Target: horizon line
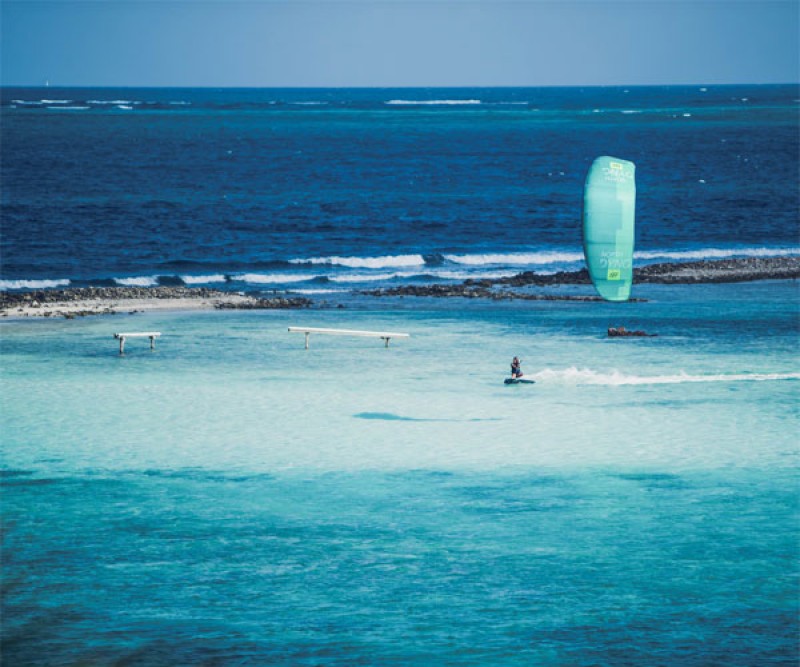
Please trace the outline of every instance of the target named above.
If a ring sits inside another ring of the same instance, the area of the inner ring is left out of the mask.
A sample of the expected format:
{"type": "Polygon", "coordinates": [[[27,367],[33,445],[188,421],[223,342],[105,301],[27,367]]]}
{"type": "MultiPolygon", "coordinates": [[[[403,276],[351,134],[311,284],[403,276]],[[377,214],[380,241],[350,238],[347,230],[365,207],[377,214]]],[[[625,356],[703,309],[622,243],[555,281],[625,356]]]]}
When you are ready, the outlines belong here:
{"type": "Polygon", "coordinates": [[[625,83],[603,84],[594,83],[588,84],[550,84],[490,85],[478,84],[406,85],[217,85],[209,84],[195,85],[177,84],[173,85],[163,84],[61,84],[0,83],[0,89],[7,88],[76,89],[87,88],[134,89],[178,89],[241,90],[386,90],[413,89],[503,89],[536,88],[633,88],[656,87],[695,87],[770,86],[800,86],[800,80],[793,82],[750,82],[746,81],[721,83],[700,82],[680,83],[625,83]]]}

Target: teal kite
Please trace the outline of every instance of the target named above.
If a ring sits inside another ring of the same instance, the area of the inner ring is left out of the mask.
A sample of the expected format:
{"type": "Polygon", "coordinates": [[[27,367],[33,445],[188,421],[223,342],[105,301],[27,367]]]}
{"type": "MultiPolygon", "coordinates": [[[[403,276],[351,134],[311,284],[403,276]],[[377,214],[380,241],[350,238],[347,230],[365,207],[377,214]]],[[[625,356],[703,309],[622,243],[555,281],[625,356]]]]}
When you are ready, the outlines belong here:
{"type": "Polygon", "coordinates": [[[583,244],[586,263],[593,285],[601,297],[609,301],[625,301],[629,299],[633,280],[633,270],[632,263],[634,247],[635,213],[635,166],[633,162],[606,156],[596,158],[590,168],[585,182],[583,217],[583,244]]]}

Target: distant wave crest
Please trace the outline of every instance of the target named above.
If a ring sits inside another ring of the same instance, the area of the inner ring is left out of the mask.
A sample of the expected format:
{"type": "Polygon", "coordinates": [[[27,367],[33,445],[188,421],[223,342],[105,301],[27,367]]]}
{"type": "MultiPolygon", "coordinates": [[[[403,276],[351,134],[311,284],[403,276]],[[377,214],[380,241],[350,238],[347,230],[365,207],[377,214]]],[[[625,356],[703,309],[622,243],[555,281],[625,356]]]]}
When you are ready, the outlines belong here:
{"type": "Polygon", "coordinates": [[[472,99],[445,99],[423,100],[392,99],[385,102],[386,105],[406,105],[410,106],[425,105],[444,105],[448,106],[465,105],[478,105],[482,104],[482,100],[472,99]]]}

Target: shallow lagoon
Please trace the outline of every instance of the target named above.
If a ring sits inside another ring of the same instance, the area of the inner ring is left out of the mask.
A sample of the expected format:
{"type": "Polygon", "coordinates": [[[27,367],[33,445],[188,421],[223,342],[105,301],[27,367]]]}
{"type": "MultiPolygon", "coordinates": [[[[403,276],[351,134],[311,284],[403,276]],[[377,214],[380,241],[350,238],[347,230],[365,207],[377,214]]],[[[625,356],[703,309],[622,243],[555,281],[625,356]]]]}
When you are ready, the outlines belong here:
{"type": "Polygon", "coordinates": [[[636,291],[647,303],[610,304],[399,300],[347,302],[347,309],[138,315],[68,321],[2,323],[4,570],[4,654],[16,664],[106,664],[125,659],[140,664],[475,664],[795,664],[797,619],[798,293],[791,281],[736,285],[642,286],[636,291]],[[312,336],[308,352],[289,325],[408,331],[413,336],[384,347],[381,340],[312,336]],[[120,358],[113,331],[162,330],[154,353],[143,340],[129,342],[120,358]],[[515,353],[536,385],[506,387],[501,382],[515,353]],[[619,324],[660,334],[656,338],[611,340],[604,331],[619,324]]]}

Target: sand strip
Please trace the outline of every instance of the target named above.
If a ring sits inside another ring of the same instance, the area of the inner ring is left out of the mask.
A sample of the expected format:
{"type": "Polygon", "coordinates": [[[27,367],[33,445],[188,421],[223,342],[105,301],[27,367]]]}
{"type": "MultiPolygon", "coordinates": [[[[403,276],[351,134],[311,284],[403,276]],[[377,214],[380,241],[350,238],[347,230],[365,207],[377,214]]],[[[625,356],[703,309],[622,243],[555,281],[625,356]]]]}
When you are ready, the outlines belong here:
{"type": "Polygon", "coordinates": [[[238,293],[200,288],[170,287],[89,287],[21,292],[0,292],[0,317],[58,317],[71,318],[91,315],[162,311],[231,309],[284,309],[309,307],[312,303],[309,299],[276,297],[267,299],[238,293]]]}

